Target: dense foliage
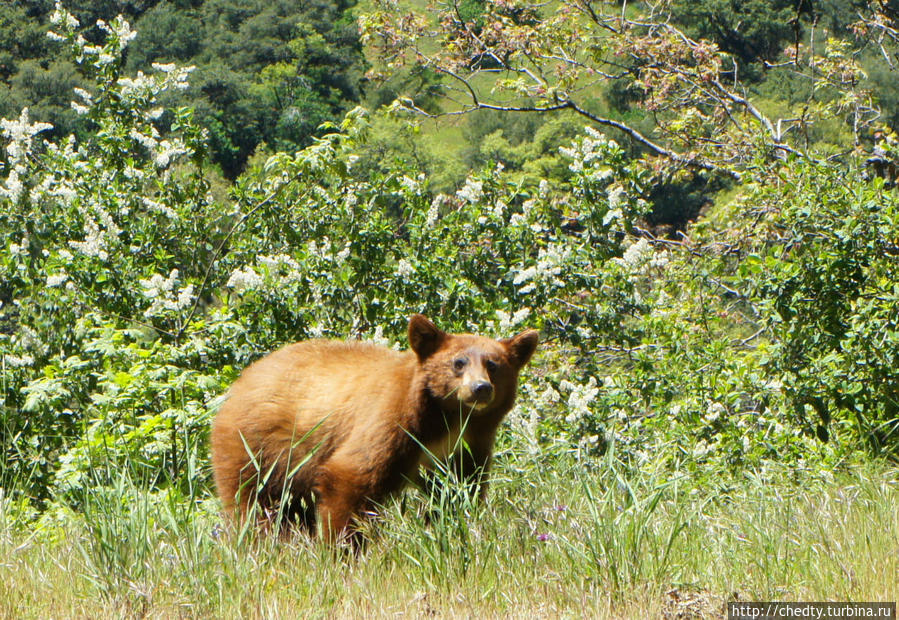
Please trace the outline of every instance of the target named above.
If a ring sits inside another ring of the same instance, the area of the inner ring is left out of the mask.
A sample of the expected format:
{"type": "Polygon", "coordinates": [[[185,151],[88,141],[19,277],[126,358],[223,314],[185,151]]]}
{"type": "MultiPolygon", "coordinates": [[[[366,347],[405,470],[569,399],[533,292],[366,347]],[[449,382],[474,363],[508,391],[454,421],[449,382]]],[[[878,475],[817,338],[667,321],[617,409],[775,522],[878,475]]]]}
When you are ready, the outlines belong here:
{"type": "MultiPolygon", "coordinates": [[[[322,122],[337,120],[360,100],[365,61],[350,11],[354,3],[345,1],[287,2],[213,0],[188,2],[149,1],[132,3],[96,2],[73,2],[68,5],[87,43],[99,44],[107,34],[96,24],[109,22],[120,13],[135,25],[139,33],[120,59],[131,74],[156,62],[195,66],[191,89],[171,95],[168,101],[193,107],[199,122],[207,129],[211,157],[229,179],[236,178],[260,143],[281,151],[308,145],[322,122]]],[[[57,43],[45,36],[54,4],[48,0],[39,2],[7,2],[0,20],[0,117],[9,117],[28,105],[34,115],[52,123],[51,134],[60,139],[74,133],[83,138],[95,128],[69,106],[73,86],[90,87],[57,43]]]]}
{"type": "MultiPolygon", "coordinates": [[[[80,72],[72,110],[93,130],[50,141],[52,127],[25,110],[2,123],[6,157],[0,196],[0,387],[2,391],[0,481],[24,512],[51,498],[79,506],[86,490],[110,485],[122,471],[176,498],[192,488],[206,458],[205,431],[218,399],[242,366],[280,344],[312,336],[364,337],[402,346],[407,315],[424,311],[445,328],[505,336],[525,325],[540,328],[545,339],[510,421],[536,458],[558,450],[573,452],[588,466],[602,453],[626,470],[681,470],[701,478],[771,460],[833,464],[862,447],[881,453],[897,452],[897,384],[893,373],[899,348],[896,189],[858,170],[858,158],[819,160],[784,141],[753,150],[755,122],[744,107],[741,126],[718,139],[730,149],[724,154],[707,143],[688,155],[676,142],[664,147],[675,166],[661,171],[656,155],[643,160],[594,127],[573,130],[566,119],[546,126],[545,141],[508,140],[491,129],[484,164],[452,191],[440,193],[410,158],[371,160],[372,116],[357,108],[300,151],[276,153],[242,176],[225,199],[211,191],[208,144],[215,144],[215,123],[204,126],[190,109],[164,107],[186,84],[192,72],[166,63],[132,73],[124,55],[136,33],[123,18],[101,23],[102,39],[93,43],[81,36],[79,19],[58,6],[52,15],[54,37],[67,47],[80,72]],[[731,199],[677,239],[657,238],[641,228],[662,174],[678,176],[686,171],[703,179],[726,176],[731,199]]],[[[851,57],[834,52],[817,59],[821,88],[832,89],[819,118],[856,120],[864,88],[827,81],[838,70],[861,76],[851,57]]],[[[653,97],[677,96],[709,67],[690,66],[684,81],[653,97]]],[[[673,61],[647,80],[660,89],[673,61]]],[[[708,135],[704,116],[684,136],[708,135]]],[[[638,37],[649,50],[658,33],[638,37]]],[[[532,28],[534,20],[518,19],[514,28],[532,28]]],[[[861,125],[839,130],[859,136],[861,125]]]]}

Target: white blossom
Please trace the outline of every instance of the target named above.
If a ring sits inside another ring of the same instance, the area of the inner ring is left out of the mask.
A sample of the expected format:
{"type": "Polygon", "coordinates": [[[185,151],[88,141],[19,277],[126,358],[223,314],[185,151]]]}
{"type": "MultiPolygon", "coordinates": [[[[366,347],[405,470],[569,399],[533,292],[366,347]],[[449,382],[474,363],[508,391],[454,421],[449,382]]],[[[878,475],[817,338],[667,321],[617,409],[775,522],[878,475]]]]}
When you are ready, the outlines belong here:
{"type": "Polygon", "coordinates": [[[19,200],[24,191],[24,185],[21,181],[19,174],[20,167],[16,165],[9,173],[4,183],[0,188],[0,196],[5,196],[14,202],[19,200]]]}
{"type": "Polygon", "coordinates": [[[179,273],[177,269],[173,269],[167,278],[159,274],[155,274],[148,279],[139,281],[145,297],[153,301],[144,314],[149,317],[155,316],[164,311],[181,311],[190,306],[195,297],[195,286],[191,284],[176,290],[175,284],[178,279],[179,273]]]}
{"type": "Polygon", "coordinates": [[[163,140],[158,143],[158,149],[154,155],[154,161],[158,168],[166,168],[179,156],[188,152],[186,146],[179,140],[163,140]]]}
{"type": "Polygon", "coordinates": [[[414,273],[415,269],[409,261],[404,258],[398,261],[397,266],[396,273],[400,278],[406,277],[414,273]]]}
{"type": "Polygon", "coordinates": [[[103,19],[97,20],[97,26],[106,33],[116,35],[118,50],[123,50],[131,40],[133,40],[138,33],[131,28],[130,24],[120,15],[113,20],[111,25],[107,24],[103,19]]]}
{"type": "Polygon", "coordinates": [[[390,346],[391,342],[384,336],[383,331],[383,326],[379,325],[375,329],[374,333],[369,340],[371,342],[378,345],[383,346],[390,346]]]}
{"type": "Polygon", "coordinates": [[[165,204],[155,201],[148,197],[143,197],[142,202],[148,211],[162,214],[171,219],[176,219],[178,216],[175,210],[165,204]]]}
{"type": "Polygon", "coordinates": [[[79,87],[73,89],[74,93],[82,99],[85,103],[89,104],[93,104],[93,98],[92,94],[88,91],[79,87]]]}
{"type": "Polygon", "coordinates": [[[10,355],[3,355],[3,360],[6,365],[10,367],[24,367],[31,366],[34,362],[32,355],[24,355],[20,356],[10,355]]]}
{"type": "Polygon", "coordinates": [[[617,259],[619,263],[633,270],[644,262],[646,255],[650,250],[649,242],[644,238],[640,238],[639,240],[628,247],[620,259],[617,259]]]}
{"type": "Polygon", "coordinates": [[[432,201],[426,217],[425,227],[432,228],[436,223],[439,217],[440,208],[449,198],[444,194],[438,194],[432,201]]]}
{"type": "Polygon", "coordinates": [[[168,279],[159,274],[155,274],[146,280],[138,280],[144,290],[143,293],[145,297],[152,299],[172,291],[179,272],[174,268],[170,273],[168,279]]]}
{"type": "Polygon", "coordinates": [[[710,453],[714,450],[714,445],[709,445],[703,438],[694,445],[692,453],[693,457],[698,459],[703,457],[710,453]]]}
{"type": "MultiPolygon", "coordinates": [[[[587,135],[577,140],[569,147],[559,147],[559,153],[573,161],[568,168],[575,173],[581,172],[592,165],[594,161],[601,161],[605,155],[604,151],[610,147],[618,147],[615,142],[606,138],[603,134],[588,126],[584,128],[587,135]]],[[[611,171],[605,166],[592,176],[598,180],[605,180],[611,176],[611,171]]]]}
{"type": "Polygon", "coordinates": [[[251,266],[247,266],[242,269],[239,268],[232,272],[226,285],[226,287],[235,289],[237,291],[256,288],[264,282],[262,278],[251,266]]]}
{"type": "Polygon", "coordinates": [[[343,248],[335,256],[336,264],[341,265],[346,261],[349,256],[351,252],[351,247],[348,241],[343,248]]]}
{"type": "Polygon", "coordinates": [[[147,149],[152,150],[156,148],[159,143],[152,135],[147,135],[136,128],[132,128],[129,133],[129,136],[147,149]]]}
{"type": "Polygon", "coordinates": [[[153,69],[168,74],[176,71],[177,67],[176,63],[152,63],[151,65],[153,69]]]}
{"type": "Polygon", "coordinates": [[[195,297],[194,288],[194,284],[190,283],[179,291],[177,297],[175,308],[175,310],[181,310],[187,308],[193,301],[195,297]]]}
{"type": "Polygon", "coordinates": [[[615,208],[608,211],[603,218],[603,225],[608,226],[612,222],[623,218],[623,214],[621,208],[615,208]]]}
{"type": "Polygon", "coordinates": [[[549,192],[549,182],[545,179],[541,179],[538,186],[538,193],[539,197],[544,199],[548,196],[549,192]]]}
{"type": "Polygon", "coordinates": [[[710,402],[706,412],[703,418],[706,423],[711,424],[715,422],[720,418],[722,414],[726,414],[726,408],[721,403],[715,402],[710,402]]]}
{"type": "Polygon", "coordinates": [[[67,281],[68,277],[64,272],[60,274],[52,274],[47,277],[46,282],[46,287],[56,287],[61,285],[67,281]]]}
{"type": "Polygon", "coordinates": [[[617,184],[608,195],[608,201],[610,208],[614,209],[618,208],[627,197],[626,190],[621,186],[617,184]]]}
{"type": "Polygon", "coordinates": [[[519,271],[513,278],[513,284],[517,286],[524,284],[519,290],[519,294],[526,294],[536,290],[537,284],[549,284],[555,286],[560,286],[564,284],[559,278],[564,263],[570,254],[570,250],[561,244],[551,244],[547,247],[539,250],[536,264],[519,271]]]}
{"type": "Polygon", "coordinates": [[[19,162],[30,151],[33,135],[52,128],[52,124],[42,122],[30,123],[28,108],[24,106],[18,119],[0,119],[0,128],[2,128],[3,136],[10,139],[10,143],[6,147],[11,163],[19,162]]]}
{"type": "Polygon", "coordinates": [[[401,186],[408,192],[416,194],[420,192],[420,187],[419,183],[415,180],[409,177],[404,175],[399,181],[401,186]]]}
{"type": "Polygon", "coordinates": [[[504,333],[525,321],[530,316],[531,310],[529,307],[525,307],[511,314],[501,310],[496,310],[496,315],[499,320],[499,330],[504,333]]]}
{"type": "Polygon", "coordinates": [[[76,18],[62,6],[62,1],[56,0],[54,12],[51,14],[50,19],[51,24],[56,25],[64,24],[67,28],[72,29],[77,28],[80,24],[76,18]]]}
{"type": "Polygon", "coordinates": [[[476,181],[470,177],[467,178],[463,187],[456,192],[457,197],[473,204],[480,202],[483,198],[484,194],[482,181],[476,181]]]}
{"type": "Polygon", "coordinates": [[[591,375],[586,384],[581,385],[573,383],[567,380],[560,381],[560,389],[570,392],[567,402],[569,413],[566,417],[566,422],[570,423],[574,423],[590,414],[589,406],[593,401],[599,392],[599,388],[595,377],[591,375]]]}
{"type": "MultiPolygon", "coordinates": [[[[108,257],[107,249],[111,231],[102,230],[93,217],[86,217],[85,222],[86,233],[84,241],[69,241],[69,246],[87,256],[97,257],[105,261],[108,257]]],[[[117,227],[113,229],[115,235],[120,232],[117,227]]]]}

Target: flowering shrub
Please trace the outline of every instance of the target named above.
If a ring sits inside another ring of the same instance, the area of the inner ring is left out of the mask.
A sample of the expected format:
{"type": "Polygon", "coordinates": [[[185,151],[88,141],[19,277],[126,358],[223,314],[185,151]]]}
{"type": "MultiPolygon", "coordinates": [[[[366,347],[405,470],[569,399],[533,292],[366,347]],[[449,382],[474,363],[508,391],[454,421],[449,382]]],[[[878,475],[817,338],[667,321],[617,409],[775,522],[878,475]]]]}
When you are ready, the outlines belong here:
{"type": "Polygon", "coordinates": [[[518,184],[498,164],[472,174],[455,193],[433,195],[427,178],[400,162],[370,175],[353,168],[368,131],[368,114],[358,108],[306,150],[277,154],[233,185],[230,200],[215,200],[207,180],[203,133],[187,110],[163,111],[160,101],[166,91],[186,87],[187,70],[158,65],[150,75],[122,76],[122,52],[134,33],[123,19],[102,26],[108,40],[94,47],[75,34],[74,18],[58,6],[57,31],[96,87],[78,93],[74,105],[97,129],[86,141],[41,142],[46,124],[32,122],[27,113],[2,125],[7,147],[0,197],[0,388],[3,400],[0,484],[20,490],[24,498],[70,497],[104,481],[98,472],[128,467],[139,478],[177,491],[194,483],[185,475],[206,458],[205,432],[216,402],[242,367],[278,345],[308,337],[368,337],[390,346],[403,341],[408,314],[424,311],[449,330],[471,330],[504,337],[525,326],[541,328],[544,341],[510,422],[537,453],[550,438],[586,457],[614,447],[619,458],[635,466],[686,465],[699,471],[775,458],[803,458],[814,450],[806,419],[808,407],[838,421],[837,437],[876,437],[878,447],[893,441],[895,328],[893,249],[895,196],[856,178],[845,191],[830,183],[825,208],[841,225],[828,224],[810,203],[819,185],[817,168],[777,164],[746,192],[745,203],[766,205],[763,218],[736,213],[722,240],[698,226],[693,241],[655,240],[637,230],[649,179],[617,143],[591,128],[560,153],[570,164],[564,184],[518,184]],[[761,221],[767,236],[752,229],[761,221]]]}

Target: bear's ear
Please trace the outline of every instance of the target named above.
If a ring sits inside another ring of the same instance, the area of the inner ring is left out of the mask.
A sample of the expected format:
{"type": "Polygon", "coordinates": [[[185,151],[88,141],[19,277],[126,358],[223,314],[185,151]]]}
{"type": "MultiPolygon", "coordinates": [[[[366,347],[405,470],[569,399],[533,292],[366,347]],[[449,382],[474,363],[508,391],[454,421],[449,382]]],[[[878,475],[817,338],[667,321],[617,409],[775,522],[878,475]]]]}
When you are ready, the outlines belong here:
{"type": "Polygon", "coordinates": [[[514,365],[519,368],[523,367],[531,358],[536,348],[540,336],[536,330],[531,329],[523,332],[512,338],[501,340],[500,342],[505,345],[510,355],[510,362],[514,365]]]}
{"type": "Polygon", "coordinates": [[[420,360],[424,360],[434,353],[442,344],[446,334],[424,315],[416,314],[409,319],[408,334],[409,342],[412,350],[415,352],[420,360]]]}

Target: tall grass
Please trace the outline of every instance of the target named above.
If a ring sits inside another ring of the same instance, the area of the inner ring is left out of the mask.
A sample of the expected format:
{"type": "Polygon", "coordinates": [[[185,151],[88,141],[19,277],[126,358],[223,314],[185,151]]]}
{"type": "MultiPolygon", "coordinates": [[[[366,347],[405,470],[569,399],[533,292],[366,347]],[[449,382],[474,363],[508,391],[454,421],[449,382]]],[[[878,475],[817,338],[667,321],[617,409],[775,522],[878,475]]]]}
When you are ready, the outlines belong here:
{"type": "Polygon", "coordinates": [[[103,487],[85,496],[78,512],[59,510],[37,521],[19,517],[7,498],[0,511],[0,617],[384,617],[396,615],[482,616],[719,617],[726,600],[897,600],[899,593],[899,471],[887,465],[865,465],[831,476],[820,473],[770,470],[724,479],[625,470],[612,455],[590,467],[567,455],[543,459],[507,452],[497,461],[486,505],[472,502],[452,484],[428,498],[416,491],[387,505],[368,529],[369,542],[357,556],[298,535],[285,541],[272,536],[225,536],[209,488],[196,486],[189,492],[147,492],[126,473],[109,477],[103,487]]]}

